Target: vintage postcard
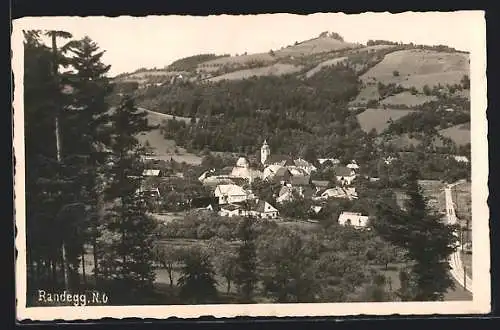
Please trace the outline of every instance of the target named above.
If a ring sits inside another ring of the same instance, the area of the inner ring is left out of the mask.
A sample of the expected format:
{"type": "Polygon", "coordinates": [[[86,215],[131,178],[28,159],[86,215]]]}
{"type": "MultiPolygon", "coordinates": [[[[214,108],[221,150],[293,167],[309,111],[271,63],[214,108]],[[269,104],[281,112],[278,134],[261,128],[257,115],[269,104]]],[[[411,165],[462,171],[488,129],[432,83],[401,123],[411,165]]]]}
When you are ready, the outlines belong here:
{"type": "Polygon", "coordinates": [[[17,228],[16,291],[18,320],[96,320],[104,317],[177,318],[256,316],[342,316],[369,315],[481,314],[490,312],[490,285],[485,17],[482,11],[371,13],[349,15],[341,13],[248,15],[113,17],[27,17],[13,21],[12,43],[14,80],[15,221],[17,228]]]}

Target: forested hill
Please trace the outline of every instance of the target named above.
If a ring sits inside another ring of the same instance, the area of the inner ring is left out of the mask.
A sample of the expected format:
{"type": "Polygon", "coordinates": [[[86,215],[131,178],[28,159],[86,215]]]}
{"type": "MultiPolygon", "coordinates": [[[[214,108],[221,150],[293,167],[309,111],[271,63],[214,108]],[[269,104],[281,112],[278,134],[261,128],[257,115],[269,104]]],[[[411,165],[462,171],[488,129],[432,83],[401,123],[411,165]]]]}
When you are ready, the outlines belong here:
{"type": "Polygon", "coordinates": [[[135,73],[118,76],[115,81],[119,93],[133,93],[139,105],[152,110],[179,116],[200,118],[191,124],[173,120],[164,125],[165,138],[175,140],[178,145],[194,150],[228,151],[246,153],[255,153],[264,139],[268,139],[273,150],[282,153],[355,158],[361,160],[373,159],[375,153],[419,150],[424,152],[457,153],[468,154],[470,131],[466,126],[470,119],[469,90],[469,54],[444,46],[429,46],[370,39],[366,46],[348,42],[337,34],[325,32],[318,37],[264,53],[230,55],[201,54],[178,60],[163,69],[142,69],[135,73]]]}

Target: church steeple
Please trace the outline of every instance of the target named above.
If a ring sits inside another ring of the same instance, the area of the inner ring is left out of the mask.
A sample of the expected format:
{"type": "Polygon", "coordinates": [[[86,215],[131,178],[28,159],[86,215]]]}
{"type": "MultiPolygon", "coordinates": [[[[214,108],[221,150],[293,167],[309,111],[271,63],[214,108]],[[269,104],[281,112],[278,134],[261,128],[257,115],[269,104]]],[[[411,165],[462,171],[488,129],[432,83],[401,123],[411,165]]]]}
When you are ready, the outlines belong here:
{"type": "Polygon", "coordinates": [[[271,152],[270,149],[269,145],[267,144],[267,140],[265,140],[261,148],[261,163],[264,165],[271,152]]]}

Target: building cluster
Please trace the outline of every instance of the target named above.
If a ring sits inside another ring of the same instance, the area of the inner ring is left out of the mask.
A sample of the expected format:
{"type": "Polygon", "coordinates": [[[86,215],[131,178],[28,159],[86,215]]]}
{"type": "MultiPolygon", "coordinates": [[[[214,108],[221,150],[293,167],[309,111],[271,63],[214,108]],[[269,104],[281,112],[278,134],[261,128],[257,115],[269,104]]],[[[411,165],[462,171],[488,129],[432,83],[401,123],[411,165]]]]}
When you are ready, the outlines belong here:
{"type": "MultiPolygon", "coordinates": [[[[198,179],[204,185],[212,188],[214,199],[207,199],[197,206],[217,211],[220,215],[229,217],[250,215],[260,218],[275,219],[279,217],[279,212],[276,206],[287,202],[291,202],[297,197],[312,200],[314,205],[311,210],[318,214],[322,208],[321,203],[331,198],[358,199],[355,188],[351,186],[358,174],[359,167],[355,160],[343,167],[337,159],[331,158],[318,159],[318,163],[323,167],[332,167],[335,180],[312,180],[311,175],[319,169],[313,164],[301,158],[296,158],[285,155],[272,155],[268,143],[264,140],[260,154],[260,166],[251,166],[247,158],[241,157],[237,160],[234,167],[227,167],[220,169],[207,169],[198,179]],[[251,188],[257,178],[265,183],[281,186],[278,193],[273,196],[273,200],[260,200],[254,193],[251,188]]],[[[366,221],[354,219],[350,222],[354,226],[366,226],[366,221]]],[[[350,214],[351,218],[356,216],[350,214]]]]}

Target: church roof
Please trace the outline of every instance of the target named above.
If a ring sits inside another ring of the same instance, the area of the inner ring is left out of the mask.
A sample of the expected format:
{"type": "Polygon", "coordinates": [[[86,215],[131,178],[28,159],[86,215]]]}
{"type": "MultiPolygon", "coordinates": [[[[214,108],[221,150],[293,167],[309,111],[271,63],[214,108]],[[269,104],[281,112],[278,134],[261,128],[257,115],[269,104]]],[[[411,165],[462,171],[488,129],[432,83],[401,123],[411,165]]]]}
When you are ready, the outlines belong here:
{"type": "Polygon", "coordinates": [[[294,166],[295,164],[294,160],[289,156],[285,155],[270,155],[266,160],[265,164],[278,164],[282,166],[294,166]]]}
{"type": "Polygon", "coordinates": [[[237,160],[236,165],[238,167],[245,167],[249,166],[249,164],[248,160],[244,157],[241,157],[237,160]]]}

